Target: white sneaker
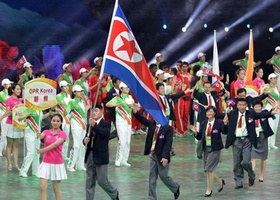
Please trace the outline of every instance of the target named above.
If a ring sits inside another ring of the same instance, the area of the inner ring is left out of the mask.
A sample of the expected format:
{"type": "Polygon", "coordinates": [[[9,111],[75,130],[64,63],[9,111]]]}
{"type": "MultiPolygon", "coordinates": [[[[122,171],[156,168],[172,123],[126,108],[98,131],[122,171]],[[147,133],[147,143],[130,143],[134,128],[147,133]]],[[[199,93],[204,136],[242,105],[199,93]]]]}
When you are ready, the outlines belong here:
{"type": "Polygon", "coordinates": [[[279,148],[276,146],[272,146],[269,148],[277,150],[279,148]]]}
{"type": "Polygon", "coordinates": [[[122,166],[130,167],[132,165],[130,164],[126,162],[127,163],[123,163],[122,166]]]}
{"type": "Polygon", "coordinates": [[[136,131],[137,134],[146,135],[146,132],[140,129],[136,131]]]}
{"type": "Polygon", "coordinates": [[[67,171],[72,172],[74,172],[77,171],[73,168],[67,168],[67,171]]]}
{"type": "Polygon", "coordinates": [[[29,176],[25,173],[20,173],[19,176],[25,178],[27,178],[29,176]]]}
{"type": "Polygon", "coordinates": [[[115,166],[120,167],[121,166],[120,163],[116,162],[115,161],[115,166]]]}
{"type": "Polygon", "coordinates": [[[76,170],[80,171],[86,171],[86,168],[85,167],[81,167],[76,170]]]}

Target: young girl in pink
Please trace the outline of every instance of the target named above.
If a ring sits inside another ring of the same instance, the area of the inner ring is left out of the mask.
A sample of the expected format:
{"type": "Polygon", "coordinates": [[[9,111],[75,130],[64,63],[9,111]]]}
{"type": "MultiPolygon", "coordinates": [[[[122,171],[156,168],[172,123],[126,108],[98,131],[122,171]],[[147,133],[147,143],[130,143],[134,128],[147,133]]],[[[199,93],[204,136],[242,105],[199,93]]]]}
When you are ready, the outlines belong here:
{"type": "Polygon", "coordinates": [[[245,75],[245,71],[240,69],[238,69],[236,73],[237,77],[237,79],[234,84],[234,93],[236,98],[237,96],[237,90],[241,88],[244,88],[245,86],[245,81],[244,83],[245,75]]]}
{"type": "Polygon", "coordinates": [[[13,148],[14,162],[15,166],[18,170],[20,169],[18,165],[18,153],[19,139],[23,137],[23,130],[21,130],[13,126],[12,112],[15,106],[16,106],[22,103],[22,101],[19,97],[21,93],[21,88],[18,84],[14,84],[16,85],[12,85],[8,90],[8,94],[11,96],[6,100],[6,113],[8,117],[7,116],[6,123],[6,128],[5,128],[7,132],[6,134],[7,140],[6,154],[8,163],[8,170],[12,170],[11,156],[12,150],[13,148]]]}
{"type": "Polygon", "coordinates": [[[252,85],[253,85],[259,89],[259,91],[264,84],[265,86],[265,83],[263,79],[262,80],[263,76],[263,73],[264,75],[263,69],[259,67],[258,66],[255,70],[256,78],[252,81],[252,85]]]}
{"type": "Polygon", "coordinates": [[[52,129],[43,131],[42,134],[38,134],[39,139],[44,139],[44,148],[40,149],[36,149],[38,153],[44,153],[43,159],[38,171],[37,175],[40,179],[40,200],[47,200],[47,190],[48,180],[52,180],[53,188],[55,195],[55,200],[61,200],[62,196],[60,188],[60,184],[61,180],[67,179],[67,176],[63,160],[62,154],[62,150],[63,144],[67,137],[65,133],[61,130],[62,120],[63,120],[60,114],[56,114],[51,117],[51,123],[52,129]]]}

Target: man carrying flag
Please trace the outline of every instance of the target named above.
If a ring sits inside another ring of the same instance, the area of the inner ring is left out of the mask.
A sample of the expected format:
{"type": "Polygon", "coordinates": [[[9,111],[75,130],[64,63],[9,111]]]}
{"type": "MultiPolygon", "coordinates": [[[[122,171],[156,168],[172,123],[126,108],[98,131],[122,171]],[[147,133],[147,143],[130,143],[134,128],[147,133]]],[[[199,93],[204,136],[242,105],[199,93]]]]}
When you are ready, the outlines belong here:
{"type": "MultiPolygon", "coordinates": [[[[101,78],[104,72],[106,72],[117,77],[125,83],[130,88],[132,92],[138,100],[142,107],[154,117],[160,124],[164,125],[168,122],[164,114],[162,107],[159,102],[159,98],[151,75],[146,61],[137,43],[130,27],[122,11],[119,6],[116,6],[114,12],[107,43],[106,47],[100,75],[101,78]]],[[[117,1],[115,5],[118,5],[117,1]]]]}
{"type": "MultiPolygon", "coordinates": [[[[155,123],[150,123],[154,126],[149,132],[145,141],[149,141],[146,145],[144,155],[151,153],[151,156],[149,190],[150,199],[157,199],[155,192],[156,186],[156,180],[159,173],[163,181],[174,194],[174,199],[178,199],[180,192],[180,186],[169,177],[168,174],[170,158],[170,152],[173,140],[172,128],[167,123],[167,119],[160,104],[160,100],[146,61],[135,39],[131,29],[117,1],[116,1],[109,34],[104,56],[104,59],[100,75],[101,78],[104,72],[106,72],[117,77],[123,81],[131,90],[143,108],[155,119],[152,121],[157,123],[159,127],[166,127],[167,132],[158,135],[155,130],[155,123]],[[153,138],[157,138],[159,144],[152,145],[153,138]],[[156,158],[160,151],[161,153],[160,157],[156,158]],[[156,153],[152,154],[153,150],[156,153]]],[[[159,128],[159,133],[162,131],[159,128]]],[[[136,111],[133,106],[134,112],[136,111]]]]}

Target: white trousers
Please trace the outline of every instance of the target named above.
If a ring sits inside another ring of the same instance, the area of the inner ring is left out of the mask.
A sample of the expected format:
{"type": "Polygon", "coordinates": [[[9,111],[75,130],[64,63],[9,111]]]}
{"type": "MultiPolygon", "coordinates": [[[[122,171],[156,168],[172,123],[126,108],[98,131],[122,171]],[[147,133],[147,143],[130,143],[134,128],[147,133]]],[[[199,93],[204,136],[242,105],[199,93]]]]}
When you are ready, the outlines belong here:
{"type": "MultiPolygon", "coordinates": [[[[268,147],[271,148],[269,147],[274,147],[276,142],[276,136],[278,128],[279,120],[279,114],[274,115],[275,117],[275,119],[269,118],[268,121],[270,126],[274,133],[273,135],[268,138],[268,147]]],[[[269,104],[268,103],[265,107],[265,109],[269,110],[273,107],[269,104]]]]}
{"type": "Polygon", "coordinates": [[[68,156],[68,152],[69,140],[70,128],[70,124],[65,124],[67,123],[63,122],[62,127],[63,132],[65,132],[67,136],[67,137],[63,145],[62,153],[63,157],[63,158],[67,158],[68,156]]]}
{"type": "Polygon", "coordinates": [[[4,150],[6,149],[7,141],[6,135],[7,131],[6,126],[7,128],[5,121],[6,123],[6,119],[8,118],[4,118],[1,122],[1,132],[0,147],[0,155],[2,155],[3,150],[4,150]]]}
{"type": "Polygon", "coordinates": [[[127,124],[126,120],[117,115],[116,116],[116,126],[117,132],[119,139],[117,148],[115,164],[118,165],[120,165],[127,162],[129,155],[130,151],[131,133],[131,128],[132,126],[127,124]]]}
{"type": "Polygon", "coordinates": [[[25,134],[24,137],[26,145],[27,152],[20,170],[20,174],[21,173],[27,174],[32,162],[32,174],[35,175],[36,175],[37,172],[40,164],[39,160],[40,156],[41,155],[37,153],[37,149],[40,148],[40,140],[37,138],[36,133],[34,133],[28,126],[25,130],[25,134]]]}
{"type": "Polygon", "coordinates": [[[85,147],[82,142],[85,136],[86,132],[86,130],[83,130],[79,123],[78,123],[73,119],[71,119],[71,130],[73,138],[73,146],[71,150],[70,151],[69,162],[68,160],[67,168],[74,168],[76,164],[76,169],[80,169],[84,168],[84,167],[85,147]]]}

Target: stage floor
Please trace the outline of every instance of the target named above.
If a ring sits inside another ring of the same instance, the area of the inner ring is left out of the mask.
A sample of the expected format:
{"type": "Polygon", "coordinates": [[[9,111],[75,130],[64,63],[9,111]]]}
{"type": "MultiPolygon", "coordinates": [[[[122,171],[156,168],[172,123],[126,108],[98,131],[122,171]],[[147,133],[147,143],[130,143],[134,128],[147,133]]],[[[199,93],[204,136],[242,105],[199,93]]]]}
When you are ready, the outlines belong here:
{"type": "MultiPolygon", "coordinates": [[[[280,164],[279,160],[280,154],[280,150],[270,150],[265,172],[264,183],[258,182],[258,167],[256,171],[256,181],[253,187],[248,187],[248,178],[246,173],[244,181],[244,188],[238,190],[234,189],[235,186],[233,178],[232,149],[222,150],[221,161],[217,168],[217,175],[226,181],[223,192],[218,193],[218,184],[214,183],[212,199],[235,199],[258,200],[279,199],[280,173],[280,164]]],[[[145,135],[132,135],[131,148],[129,162],[132,167],[115,167],[114,163],[117,139],[110,140],[110,160],[108,172],[110,181],[119,191],[121,200],[148,200],[148,194],[149,156],[143,156],[143,148],[145,139],[145,135]]],[[[186,199],[205,199],[204,195],[206,188],[206,178],[203,171],[202,165],[202,161],[197,158],[195,151],[195,144],[193,136],[190,135],[183,138],[174,138],[174,146],[176,155],[172,157],[169,174],[175,180],[181,185],[181,195],[179,199],[185,200],[186,199]]],[[[27,178],[19,177],[17,169],[13,168],[13,171],[8,171],[6,157],[0,157],[0,200],[34,200],[39,199],[39,178],[32,176],[30,170],[27,178]]],[[[80,200],[85,200],[85,183],[86,175],[84,171],[67,172],[68,179],[61,183],[63,199],[80,200]]],[[[158,200],[170,200],[174,199],[173,195],[159,179],[157,186],[157,190],[158,200]]],[[[104,191],[97,185],[95,200],[105,200],[110,199],[104,191]]],[[[53,200],[54,196],[52,191],[51,182],[49,182],[48,191],[48,199],[53,200]]],[[[20,145],[21,152],[19,158],[20,164],[23,159],[23,140],[21,140],[20,145]]],[[[277,146],[280,146],[280,137],[278,132],[278,137],[277,146]]],[[[257,167],[259,166],[259,162],[257,162],[257,167]]]]}

